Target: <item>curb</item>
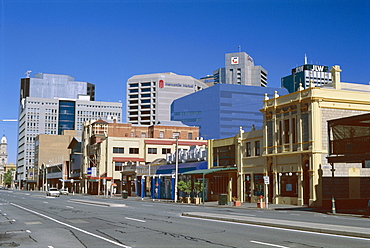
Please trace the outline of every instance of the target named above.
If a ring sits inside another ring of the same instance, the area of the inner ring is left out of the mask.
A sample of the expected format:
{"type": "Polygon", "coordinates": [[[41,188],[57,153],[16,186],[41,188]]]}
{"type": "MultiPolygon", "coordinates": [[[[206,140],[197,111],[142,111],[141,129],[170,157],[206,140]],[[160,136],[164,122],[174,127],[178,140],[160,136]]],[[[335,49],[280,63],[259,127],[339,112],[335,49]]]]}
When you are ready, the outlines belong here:
{"type": "Polygon", "coordinates": [[[370,233],[368,228],[353,227],[344,227],[336,225],[301,222],[281,220],[265,219],[260,219],[242,216],[231,216],[220,214],[198,213],[190,213],[184,212],[181,216],[196,218],[212,220],[217,220],[231,222],[264,226],[273,227],[283,228],[293,230],[313,232],[328,234],[338,235],[370,239],[370,233]],[[346,230],[351,228],[351,231],[346,230]]]}

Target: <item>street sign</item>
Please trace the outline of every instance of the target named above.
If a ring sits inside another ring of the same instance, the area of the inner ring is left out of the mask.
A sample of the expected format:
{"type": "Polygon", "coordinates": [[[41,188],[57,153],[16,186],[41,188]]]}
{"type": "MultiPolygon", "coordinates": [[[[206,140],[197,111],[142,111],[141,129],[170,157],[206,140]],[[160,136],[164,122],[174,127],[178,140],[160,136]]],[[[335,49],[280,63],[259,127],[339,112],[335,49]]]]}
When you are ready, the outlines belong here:
{"type": "Polygon", "coordinates": [[[269,176],[265,176],[263,177],[264,179],[264,184],[268,185],[269,183],[269,176]]]}

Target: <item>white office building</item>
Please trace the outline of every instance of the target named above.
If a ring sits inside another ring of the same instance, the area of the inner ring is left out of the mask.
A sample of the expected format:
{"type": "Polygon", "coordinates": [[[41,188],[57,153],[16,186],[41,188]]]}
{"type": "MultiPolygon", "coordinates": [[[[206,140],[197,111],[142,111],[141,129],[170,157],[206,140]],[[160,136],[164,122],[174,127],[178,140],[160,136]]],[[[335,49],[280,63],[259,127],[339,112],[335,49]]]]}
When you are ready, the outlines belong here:
{"type": "Polygon", "coordinates": [[[238,52],[236,53],[231,53],[225,54],[225,63],[226,71],[225,69],[226,77],[226,83],[229,84],[247,85],[254,86],[258,86],[267,87],[267,76],[268,72],[261,66],[255,66],[253,58],[244,52],[238,52]]]}
{"type": "Polygon", "coordinates": [[[95,119],[103,119],[109,121],[115,120],[121,123],[122,113],[122,103],[116,102],[109,102],[93,101],[94,97],[95,86],[91,83],[74,81],[74,78],[67,75],[49,74],[36,74],[33,78],[29,77],[21,79],[21,91],[19,111],[18,144],[17,167],[17,178],[21,187],[27,179],[27,169],[34,167],[35,139],[39,134],[45,134],[56,135],[61,134],[65,130],[77,130],[77,134],[81,135],[84,121],[95,119]]]}
{"type": "Polygon", "coordinates": [[[281,86],[289,91],[290,94],[298,90],[299,86],[305,88],[303,89],[310,88],[311,83],[312,84],[317,87],[321,87],[332,83],[332,77],[328,67],[329,66],[310,64],[307,63],[307,58],[305,55],[304,65],[297,67],[292,69],[291,75],[286,76],[281,79],[281,86]]]}
{"type": "Polygon", "coordinates": [[[127,111],[126,117],[127,123],[142,125],[152,125],[160,123],[162,121],[171,121],[170,113],[171,111],[170,107],[172,102],[176,99],[198,91],[208,87],[206,84],[190,76],[177,75],[177,74],[169,72],[170,73],[161,73],[141,75],[136,75],[128,79],[127,84],[127,111]]]}

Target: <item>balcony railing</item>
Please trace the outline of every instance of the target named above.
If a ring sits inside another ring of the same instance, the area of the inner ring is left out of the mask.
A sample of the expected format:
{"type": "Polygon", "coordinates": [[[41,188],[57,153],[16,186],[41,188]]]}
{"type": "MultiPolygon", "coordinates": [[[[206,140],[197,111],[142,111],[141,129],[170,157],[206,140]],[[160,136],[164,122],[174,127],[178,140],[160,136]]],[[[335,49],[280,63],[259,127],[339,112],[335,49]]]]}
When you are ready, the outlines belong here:
{"type": "Polygon", "coordinates": [[[370,153],[370,136],[364,136],[362,137],[356,137],[337,140],[331,140],[330,142],[331,144],[330,155],[342,155],[359,154],[370,153]]]}

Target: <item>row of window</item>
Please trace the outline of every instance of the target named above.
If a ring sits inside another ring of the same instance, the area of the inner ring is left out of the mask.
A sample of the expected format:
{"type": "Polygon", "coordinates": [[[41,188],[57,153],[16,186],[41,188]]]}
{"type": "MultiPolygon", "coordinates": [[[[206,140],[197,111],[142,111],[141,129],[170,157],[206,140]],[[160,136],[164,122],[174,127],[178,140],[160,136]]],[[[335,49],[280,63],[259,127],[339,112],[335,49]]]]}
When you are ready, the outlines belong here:
{"type": "Polygon", "coordinates": [[[252,142],[247,142],[246,145],[246,157],[255,156],[261,156],[260,143],[260,141],[255,141],[254,143],[254,147],[252,147],[252,142]],[[252,151],[254,151],[253,155],[252,152],[252,151]]]}
{"type": "MultiPolygon", "coordinates": [[[[113,153],[118,154],[124,154],[124,147],[113,147],[113,153]]],[[[156,148],[148,148],[147,153],[150,154],[158,154],[158,149],[156,148]]],[[[129,148],[129,154],[139,154],[139,148],[129,148]]],[[[169,148],[162,148],[162,154],[166,154],[171,153],[171,149],[169,148]]]]}
{"type": "Polygon", "coordinates": [[[121,107],[117,106],[113,106],[97,105],[91,105],[81,104],[76,105],[79,107],[85,107],[98,109],[105,108],[117,109],[121,109],[121,107]]]}

